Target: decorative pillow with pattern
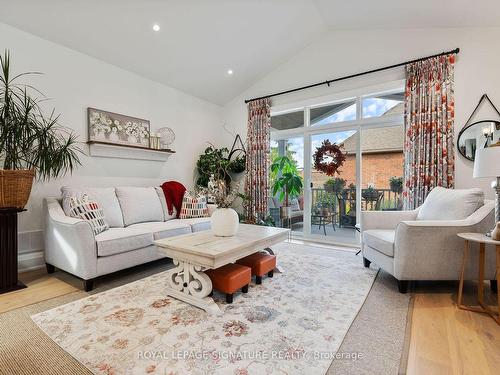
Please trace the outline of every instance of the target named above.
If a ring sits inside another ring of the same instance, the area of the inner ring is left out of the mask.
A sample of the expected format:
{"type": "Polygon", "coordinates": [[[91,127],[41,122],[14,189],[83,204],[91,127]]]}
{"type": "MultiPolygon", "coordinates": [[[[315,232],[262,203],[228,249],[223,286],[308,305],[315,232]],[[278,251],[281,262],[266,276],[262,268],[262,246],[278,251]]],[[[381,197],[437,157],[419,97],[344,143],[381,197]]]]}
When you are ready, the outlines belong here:
{"type": "Polygon", "coordinates": [[[74,196],[70,197],[69,202],[70,217],[78,218],[84,220],[88,222],[92,228],[94,235],[96,235],[108,229],[109,226],[105,219],[102,207],[100,205],[97,201],[89,199],[88,195],[84,193],[80,196],[74,196]]]}
{"type": "Polygon", "coordinates": [[[186,191],[183,198],[181,210],[180,215],[180,219],[194,218],[209,217],[206,196],[198,195],[186,191]]]}

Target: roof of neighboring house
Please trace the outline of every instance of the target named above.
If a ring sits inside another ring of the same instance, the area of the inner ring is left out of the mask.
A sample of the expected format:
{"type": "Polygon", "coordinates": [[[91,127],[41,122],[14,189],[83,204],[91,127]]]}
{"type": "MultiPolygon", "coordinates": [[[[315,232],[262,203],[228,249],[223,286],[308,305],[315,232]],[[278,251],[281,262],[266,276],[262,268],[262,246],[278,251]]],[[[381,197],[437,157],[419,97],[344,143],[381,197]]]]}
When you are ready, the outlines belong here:
{"type": "MultiPolygon", "coordinates": [[[[375,153],[401,151],[403,150],[404,134],[404,130],[403,126],[395,126],[397,127],[378,128],[374,128],[362,130],[361,149],[363,153],[375,153]]],[[[347,138],[343,143],[346,151],[349,153],[356,153],[356,139],[355,134],[347,138]]]]}
{"type": "MultiPolygon", "coordinates": [[[[403,151],[404,135],[404,126],[393,126],[395,127],[378,128],[374,128],[362,130],[361,149],[363,153],[373,153],[403,151]]],[[[356,139],[355,134],[347,138],[343,143],[346,151],[349,153],[356,153],[356,139]]],[[[398,114],[402,114],[404,109],[404,104],[400,103],[383,114],[382,116],[385,116],[398,114]]]]}

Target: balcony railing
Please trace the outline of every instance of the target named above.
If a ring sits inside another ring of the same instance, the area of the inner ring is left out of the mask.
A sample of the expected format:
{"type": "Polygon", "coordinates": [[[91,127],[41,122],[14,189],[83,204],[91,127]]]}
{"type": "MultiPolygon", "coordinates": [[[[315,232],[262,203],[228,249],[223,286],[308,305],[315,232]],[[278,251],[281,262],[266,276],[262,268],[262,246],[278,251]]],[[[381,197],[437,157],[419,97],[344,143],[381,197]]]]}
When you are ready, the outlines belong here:
{"type": "MultiPolygon", "coordinates": [[[[340,193],[329,192],[322,188],[312,188],[312,211],[327,208],[334,212],[344,211],[344,214],[355,214],[356,200],[356,194],[355,190],[345,189],[340,193]]],[[[362,193],[361,210],[402,210],[401,193],[396,193],[389,189],[362,189],[362,193]]]]}

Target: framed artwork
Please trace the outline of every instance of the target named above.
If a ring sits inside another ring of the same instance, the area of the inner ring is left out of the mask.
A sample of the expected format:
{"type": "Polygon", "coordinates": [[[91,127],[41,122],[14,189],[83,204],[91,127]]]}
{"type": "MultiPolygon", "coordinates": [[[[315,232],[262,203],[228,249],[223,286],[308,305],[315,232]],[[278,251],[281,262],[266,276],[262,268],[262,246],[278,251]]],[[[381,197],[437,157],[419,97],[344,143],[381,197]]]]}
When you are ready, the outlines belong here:
{"type": "Polygon", "coordinates": [[[146,148],[150,148],[150,122],[146,120],[92,108],[89,107],[87,111],[88,119],[88,140],[91,142],[97,142],[146,148]]]}

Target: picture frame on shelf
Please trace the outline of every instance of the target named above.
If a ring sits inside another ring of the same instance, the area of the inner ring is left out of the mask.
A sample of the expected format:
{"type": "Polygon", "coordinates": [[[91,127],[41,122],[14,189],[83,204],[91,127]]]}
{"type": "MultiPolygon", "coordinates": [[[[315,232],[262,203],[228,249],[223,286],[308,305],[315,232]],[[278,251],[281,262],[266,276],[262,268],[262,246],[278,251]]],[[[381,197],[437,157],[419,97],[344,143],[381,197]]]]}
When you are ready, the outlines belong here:
{"type": "Polygon", "coordinates": [[[88,129],[88,140],[91,142],[98,142],[110,144],[124,145],[132,147],[150,148],[150,121],[143,119],[88,107],[87,111],[88,129]]]}

